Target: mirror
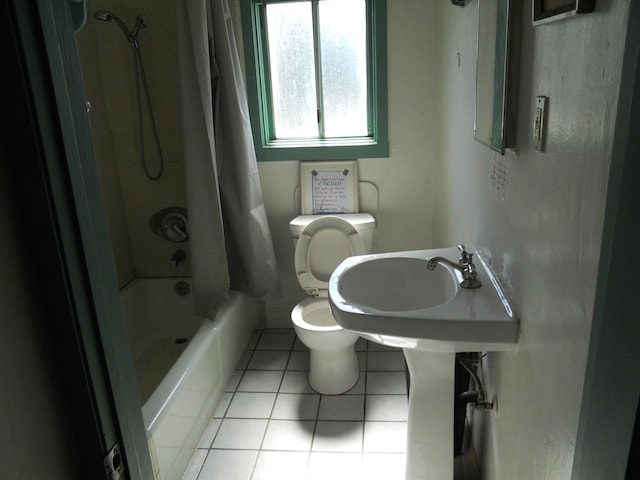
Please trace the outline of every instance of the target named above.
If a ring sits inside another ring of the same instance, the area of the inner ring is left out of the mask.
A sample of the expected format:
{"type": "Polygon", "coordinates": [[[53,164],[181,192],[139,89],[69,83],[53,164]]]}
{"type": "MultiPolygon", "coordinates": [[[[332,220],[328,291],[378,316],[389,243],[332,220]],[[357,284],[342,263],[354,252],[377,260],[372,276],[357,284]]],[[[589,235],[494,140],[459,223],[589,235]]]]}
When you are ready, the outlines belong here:
{"type": "Polygon", "coordinates": [[[513,3],[520,3],[510,0],[478,0],[478,38],[477,55],[475,139],[480,142],[503,154],[506,148],[515,147],[515,127],[516,83],[515,72],[517,63],[511,61],[517,42],[514,36],[516,29],[512,28],[512,19],[517,18],[513,13],[513,3]]]}

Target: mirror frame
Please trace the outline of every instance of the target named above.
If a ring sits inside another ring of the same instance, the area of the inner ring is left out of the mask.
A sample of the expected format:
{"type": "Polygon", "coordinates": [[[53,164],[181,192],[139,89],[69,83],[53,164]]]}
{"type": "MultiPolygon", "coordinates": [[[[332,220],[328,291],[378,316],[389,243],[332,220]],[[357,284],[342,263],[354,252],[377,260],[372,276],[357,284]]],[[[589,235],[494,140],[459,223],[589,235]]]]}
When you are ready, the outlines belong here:
{"type": "Polygon", "coordinates": [[[474,136],[475,140],[502,154],[509,148],[515,147],[516,136],[517,104],[517,79],[518,63],[514,55],[518,51],[520,28],[515,28],[514,21],[519,18],[517,14],[520,0],[478,0],[478,40],[476,62],[476,105],[474,129],[474,136]],[[490,1],[495,2],[496,8],[500,14],[496,15],[495,35],[485,38],[481,29],[484,7],[490,1]],[[494,70],[493,84],[483,89],[484,85],[480,80],[482,64],[487,47],[494,54],[492,65],[488,66],[494,70]],[[491,98],[493,105],[489,119],[484,117],[478,98],[491,98]],[[485,130],[490,129],[490,136],[480,134],[479,130],[485,130]],[[485,125],[484,129],[480,129],[479,125],[485,125]]]}
{"type": "Polygon", "coordinates": [[[551,22],[584,13],[590,13],[594,11],[595,7],[595,0],[533,0],[532,5],[532,22],[534,26],[551,22]]]}

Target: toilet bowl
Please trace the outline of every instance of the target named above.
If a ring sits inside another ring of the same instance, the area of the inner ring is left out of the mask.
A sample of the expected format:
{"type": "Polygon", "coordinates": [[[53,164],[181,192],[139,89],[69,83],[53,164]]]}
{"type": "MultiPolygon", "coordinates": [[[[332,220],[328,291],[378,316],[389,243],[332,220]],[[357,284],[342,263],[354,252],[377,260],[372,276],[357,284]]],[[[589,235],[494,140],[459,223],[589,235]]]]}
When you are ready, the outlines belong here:
{"type": "Polygon", "coordinates": [[[291,316],[296,333],[301,342],[309,348],[310,354],[309,384],[317,392],[327,395],[334,395],[343,393],[351,389],[357,382],[359,377],[358,362],[354,346],[359,337],[356,333],[344,329],[337,324],[331,313],[329,303],[326,298],[311,297],[302,301],[293,309],[291,316]]]}
{"type": "Polygon", "coordinates": [[[331,273],[343,260],[350,256],[369,253],[371,247],[375,222],[370,214],[343,214],[341,215],[305,215],[297,217],[289,223],[295,246],[295,264],[297,277],[300,284],[310,296],[302,301],[292,310],[291,317],[297,335],[301,342],[309,348],[310,354],[309,384],[316,392],[327,395],[336,395],[348,391],[356,384],[359,377],[357,356],[355,352],[355,343],[359,337],[356,333],[344,329],[337,324],[330,311],[327,288],[331,273]]]}

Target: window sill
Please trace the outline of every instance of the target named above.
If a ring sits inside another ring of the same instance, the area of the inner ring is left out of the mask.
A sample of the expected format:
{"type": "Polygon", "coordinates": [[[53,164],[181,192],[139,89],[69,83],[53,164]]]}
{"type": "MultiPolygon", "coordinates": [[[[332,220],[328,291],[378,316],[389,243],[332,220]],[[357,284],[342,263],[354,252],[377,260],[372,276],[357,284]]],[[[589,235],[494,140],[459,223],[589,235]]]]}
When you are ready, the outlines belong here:
{"type": "Polygon", "coordinates": [[[389,147],[388,142],[375,141],[370,139],[355,139],[351,138],[343,140],[334,139],[325,141],[291,140],[272,142],[257,148],[256,153],[258,161],[272,161],[295,160],[301,161],[336,160],[367,158],[385,158],[389,156],[389,147]]]}

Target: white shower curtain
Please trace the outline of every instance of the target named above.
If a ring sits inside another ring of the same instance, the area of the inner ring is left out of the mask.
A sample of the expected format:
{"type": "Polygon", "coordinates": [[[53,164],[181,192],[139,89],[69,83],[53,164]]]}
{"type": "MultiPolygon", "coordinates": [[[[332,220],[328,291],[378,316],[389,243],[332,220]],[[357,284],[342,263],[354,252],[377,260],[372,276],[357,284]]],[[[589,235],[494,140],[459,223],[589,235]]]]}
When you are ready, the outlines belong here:
{"type": "Polygon", "coordinates": [[[191,249],[191,262],[196,313],[205,317],[219,301],[227,297],[229,287],[259,298],[277,298],[281,293],[272,241],[263,202],[251,132],[245,89],[227,0],[179,0],[177,4],[178,38],[182,90],[186,180],[191,249]]]}

